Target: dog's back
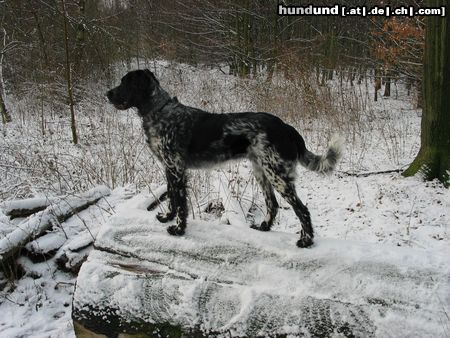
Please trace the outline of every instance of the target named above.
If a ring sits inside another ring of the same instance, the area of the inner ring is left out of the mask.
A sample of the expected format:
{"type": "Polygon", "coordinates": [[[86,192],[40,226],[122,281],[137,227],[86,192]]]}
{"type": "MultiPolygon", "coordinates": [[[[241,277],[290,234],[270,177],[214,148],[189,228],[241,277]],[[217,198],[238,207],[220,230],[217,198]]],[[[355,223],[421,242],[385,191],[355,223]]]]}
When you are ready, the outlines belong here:
{"type": "Polygon", "coordinates": [[[280,154],[281,159],[293,161],[297,159],[299,151],[304,149],[298,149],[299,140],[304,143],[299,134],[291,127],[283,122],[277,117],[267,113],[245,113],[213,114],[196,110],[191,112],[192,128],[186,140],[186,161],[190,167],[199,167],[221,162],[232,159],[237,159],[245,157],[252,158],[268,145],[276,152],[280,154]]]}

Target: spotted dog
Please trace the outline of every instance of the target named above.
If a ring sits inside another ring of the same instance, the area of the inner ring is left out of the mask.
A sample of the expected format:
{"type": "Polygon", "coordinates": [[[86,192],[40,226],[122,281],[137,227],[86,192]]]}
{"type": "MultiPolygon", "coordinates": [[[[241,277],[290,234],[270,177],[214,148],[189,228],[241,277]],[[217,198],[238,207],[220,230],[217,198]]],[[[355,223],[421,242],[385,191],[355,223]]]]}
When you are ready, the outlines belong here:
{"type": "Polygon", "coordinates": [[[269,231],[277,214],[279,207],[274,193],[275,189],[289,203],[300,220],[302,228],[300,238],[296,245],[300,247],[307,247],[313,244],[313,230],[309,211],[297,195],[294,184],[297,163],[317,172],[327,173],[333,170],[341,154],[341,139],[332,140],[325,155],[315,155],[306,148],[303,138],[294,128],[273,115],[261,112],[257,113],[247,112],[223,114],[215,114],[184,105],[175,98],[171,98],[161,86],[154,74],[148,70],[136,70],[128,73],[121,79],[120,85],[106,92],[108,99],[118,110],[125,110],[135,106],[142,119],[142,123],[150,149],[165,167],[169,200],[168,213],[158,213],[157,219],[164,223],[176,219],[175,224],[168,227],[167,231],[172,235],[184,235],[188,213],[186,183],[186,169],[191,168],[200,168],[231,159],[249,158],[253,166],[253,173],[263,192],[267,209],[267,215],[261,224],[251,226],[256,230],[269,231]]]}

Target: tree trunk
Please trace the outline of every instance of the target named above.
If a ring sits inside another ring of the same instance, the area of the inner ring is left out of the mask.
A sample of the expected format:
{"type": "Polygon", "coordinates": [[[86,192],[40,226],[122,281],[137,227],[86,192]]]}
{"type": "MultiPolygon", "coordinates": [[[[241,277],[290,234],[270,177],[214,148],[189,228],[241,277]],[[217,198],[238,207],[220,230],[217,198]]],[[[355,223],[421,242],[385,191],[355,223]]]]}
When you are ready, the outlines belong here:
{"type": "Polygon", "coordinates": [[[374,101],[376,102],[378,99],[378,90],[382,89],[381,88],[381,79],[379,75],[379,71],[377,66],[374,71],[375,82],[374,83],[374,101]]]}
{"type": "Polygon", "coordinates": [[[75,116],[74,107],[73,92],[71,74],[71,67],[69,53],[68,35],[67,20],[67,16],[65,4],[65,0],[61,0],[62,6],[62,10],[64,25],[64,35],[65,47],[66,69],[66,76],[68,96],[69,100],[69,104],[71,115],[71,123],[72,139],[74,144],[78,144],[78,138],[77,134],[75,116]]]}
{"type": "Polygon", "coordinates": [[[417,109],[422,109],[424,106],[424,101],[423,103],[424,97],[424,80],[417,82],[417,109]]]}
{"type": "MultiPolygon", "coordinates": [[[[5,124],[12,121],[11,115],[9,113],[6,107],[5,101],[4,99],[5,93],[4,89],[5,90],[3,78],[3,64],[4,54],[2,50],[0,50],[0,114],[2,119],[2,123],[5,124]]],[[[3,46],[6,46],[6,31],[3,27],[3,46]]]]}
{"type": "MultiPolygon", "coordinates": [[[[416,158],[410,166],[403,174],[405,176],[410,176],[415,174],[419,171],[423,172],[425,179],[430,180],[437,178],[447,187],[449,186],[450,154],[450,94],[450,41],[450,20],[446,17],[431,16],[427,18],[423,89],[424,99],[424,104],[421,125],[421,147],[419,153],[416,158]]],[[[427,6],[434,7],[444,5],[444,0],[427,0],[427,6]]]]}
{"type": "MultiPolygon", "coordinates": [[[[424,336],[438,336],[442,329],[443,312],[440,297],[429,297],[430,289],[437,295],[445,295],[449,285],[447,271],[441,269],[446,259],[423,254],[421,249],[406,250],[392,246],[383,248],[365,243],[323,239],[312,251],[295,248],[293,234],[281,233],[267,235],[242,226],[246,219],[239,202],[224,189],[221,195],[228,199],[225,208],[227,217],[219,223],[200,220],[191,223],[189,235],[184,238],[169,236],[154,219],[158,208],[148,214],[145,226],[132,215],[141,215],[144,201],[148,200],[148,194],[137,195],[117,208],[117,213],[103,224],[96,237],[95,246],[79,272],[73,299],[72,314],[76,337],[274,337],[296,336],[323,337],[341,336],[352,337],[373,337],[375,332],[390,332],[394,336],[410,336],[419,331],[424,336]],[[402,324],[392,331],[392,320],[380,320],[379,309],[387,312],[402,324]],[[335,281],[352,281],[358,275],[358,292],[354,293],[354,286],[335,281]],[[417,318],[425,318],[429,322],[425,328],[417,318]],[[333,289],[328,297],[322,292],[333,289]],[[225,220],[229,221],[229,225],[223,226],[225,220]],[[332,278],[323,278],[330,275],[333,270],[332,278]]],[[[63,264],[63,269],[76,269],[89,247],[76,252],[72,251],[92,242],[88,232],[82,237],[66,243],[57,253],[58,264],[63,264]]]]}
{"type": "Polygon", "coordinates": [[[6,108],[3,97],[1,91],[0,92],[0,112],[2,119],[2,123],[5,124],[12,121],[10,120],[12,120],[10,115],[6,108]]]}
{"type": "Polygon", "coordinates": [[[75,60],[74,66],[75,74],[81,73],[81,66],[83,59],[86,40],[86,34],[85,23],[86,25],[85,10],[86,4],[85,0],[78,0],[78,21],[76,29],[76,37],[75,60]]]}
{"type": "Polygon", "coordinates": [[[391,78],[390,76],[386,76],[385,79],[385,86],[384,97],[390,97],[391,95],[391,78]]]}
{"type": "Polygon", "coordinates": [[[49,60],[47,50],[47,46],[43,31],[39,19],[38,15],[36,11],[31,12],[36,23],[36,27],[38,32],[42,54],[46,68],[49,68],[49,60]]]}

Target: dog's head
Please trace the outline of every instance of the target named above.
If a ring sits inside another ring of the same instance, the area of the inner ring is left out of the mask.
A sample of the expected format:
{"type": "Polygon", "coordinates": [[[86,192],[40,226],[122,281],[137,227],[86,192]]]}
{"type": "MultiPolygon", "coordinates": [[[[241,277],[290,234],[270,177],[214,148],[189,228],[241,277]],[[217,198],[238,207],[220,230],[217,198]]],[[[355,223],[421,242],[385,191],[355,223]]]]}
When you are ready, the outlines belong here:
{"type": "Polygon", "coordinates": [[[137,70],[129,72],[121,79],[120,85],[110,90],[106,93],[108,100],[118,109],[123,111],[132,107],[141,108],[148,102],[152,95],[159,86],[159,82],[151,71],[147,69],[143,70],[137,70]]]}

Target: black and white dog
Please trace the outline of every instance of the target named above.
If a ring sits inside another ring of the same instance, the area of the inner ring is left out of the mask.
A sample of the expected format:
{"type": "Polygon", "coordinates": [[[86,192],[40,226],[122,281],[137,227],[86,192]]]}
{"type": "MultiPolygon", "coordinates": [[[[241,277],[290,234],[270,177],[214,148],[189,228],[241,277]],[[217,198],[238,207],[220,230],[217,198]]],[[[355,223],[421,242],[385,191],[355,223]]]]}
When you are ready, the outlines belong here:
{"type": "Polygon", "coordinates": [[[290,204],[302,223],[301,237],[296,244],[300,247],[307,247],[313,244],[313,231],[309,211],[296,194],[294,184],[297,162],[311,170],[324,173],[332,171],[341,154],[341,141],[337,139],[331,142],[326,154],[322,157],[307,150],[304,140],[294,128],[275,116],[267,113],[254,113],[248,112],[224,114],[214,114],[181,104],[176,98],[172,98],[160,85],[153,73],[147,69],[128,72],[122,79],[120,85],[107,92],[108,99],[117,109],[124,110],[135,106],[141,118],[149,147],[165,167],[169,201],[168,213],[158,214],[157,219],[161,222],[167,222],[176,218],[176,224],[168,227],[167,231],[173,235],[184,235],[188,212],[186,186],[186,168],[199,168],[215,163],[246,157],[252,162],[254,175],[262,190],[267,208],[267,215],[261,225],[252,225],[252,228],[263,231],[269,231],[278,212],[278,205],[274,192],[274,188],[290,204]]]}

